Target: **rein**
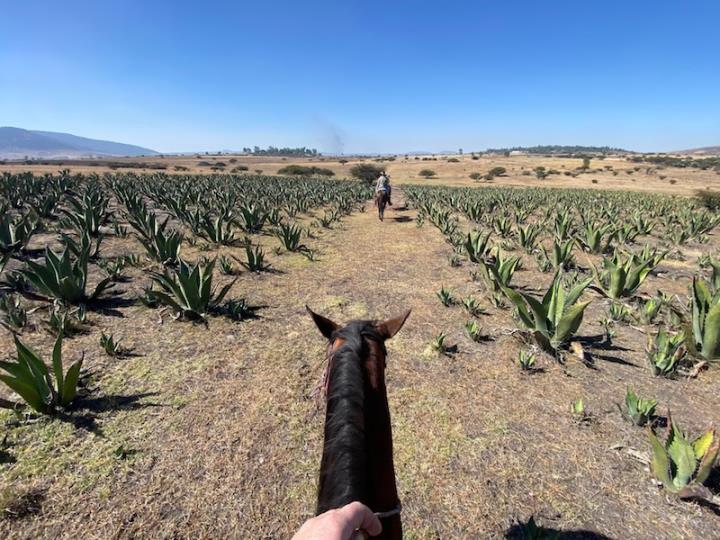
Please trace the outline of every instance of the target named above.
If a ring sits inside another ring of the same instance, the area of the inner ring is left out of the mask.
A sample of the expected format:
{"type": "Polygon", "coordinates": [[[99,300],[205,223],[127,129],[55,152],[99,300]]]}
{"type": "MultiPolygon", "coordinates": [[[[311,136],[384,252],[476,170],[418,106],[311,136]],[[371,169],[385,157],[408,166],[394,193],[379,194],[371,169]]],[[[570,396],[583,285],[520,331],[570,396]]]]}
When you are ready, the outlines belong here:
{"type": "Polygon", "coordinates": [[[391,510],[383,512],[374,512],[374,515],[379,519],[383,519],[391,517],[396,515],[400,515],[402,511],[402,506],[399,500],[396,507],[391,510]]]}

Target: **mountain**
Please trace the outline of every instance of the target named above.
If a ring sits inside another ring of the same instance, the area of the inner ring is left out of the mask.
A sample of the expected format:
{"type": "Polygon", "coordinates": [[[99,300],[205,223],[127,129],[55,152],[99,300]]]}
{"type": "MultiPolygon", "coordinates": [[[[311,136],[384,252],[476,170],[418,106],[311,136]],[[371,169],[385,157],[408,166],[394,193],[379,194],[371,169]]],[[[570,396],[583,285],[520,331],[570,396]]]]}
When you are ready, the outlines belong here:
{"type": "Polygon", "coordinates": [[[159,154],[156,151],[138,146],[102,140],[91,139],[64,133],[41,131],[35,131],[12,127],[0,127],[0,158],[5,159],[46,158],[111,157],[151,155],[159,154]]]}
{"type": "Polygon", "coordinates": [[[720,155],[720,146],[710,146],[698,148],[679,151],[674,153],[680,154],[701,155],[720,155]]]}

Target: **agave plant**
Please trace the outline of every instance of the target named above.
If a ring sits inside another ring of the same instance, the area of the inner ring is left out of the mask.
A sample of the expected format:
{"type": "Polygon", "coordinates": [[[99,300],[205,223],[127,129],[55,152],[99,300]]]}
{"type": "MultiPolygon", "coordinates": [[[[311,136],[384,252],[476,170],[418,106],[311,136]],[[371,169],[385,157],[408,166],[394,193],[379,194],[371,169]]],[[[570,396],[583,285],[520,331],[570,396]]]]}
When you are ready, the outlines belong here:
{"type": "Polygon", "coordinates": [[[0,220],[0,253],[13,253],[24,249],[37,229],[38,224],[36,219],[30,214],[13,218],[9,213],[5,212],[0,220]]]}
{"type": "Polygon", "coordinates": [[[482,260],[490,255],[490,250],[491,246],[489,244],[490,233],[483,235],[477,231],[473,231],[469,233],[468,232],[464,245],[466,251],[471,262],[478,263],[482,260]]]}
{"type": "Polygon", "coordinates": [[[555,275],[553,281],[541,301],[527,294],[519,292],[509,287],[504,287],[503,291],[515,306],[519,317],[524,326],[528,328],[539,345],[548,352],[553,352],[565,345],[578,329],[582,321],[584,312],[591,301],[579,302],[579,298],[590,283],[590,279],[576,283],[573,287],[568,290],[562,285],[561,274],[558,270],[555,275]]]}
{"type": "Polygon", "coordinates": [[[246,254],[246,260],[242,261],[236,258],[241,265],[251,272],[261,272],[268,271],[271,265],[265,262],[265,253],[261,246],[256,246],[253,248],[251,244],[247,244],[245,248],[246,254]]]}
{"type": "Polygon", "coordinates": [[[653,324],[666,302],[662,296],[659,295],[640,302],[637,308],[633,314],[633,318],[639,323],[645,325],[649,325],[653,324]]]}
{"type": "Polygon", "coordinates": [[[79,234],[79,241],[74,239],[73,237],[63,233],[61,233],[61,242],[67,250],[69,250],[73,256],[78,257],[84,256],[85,254],[89,261],[94,261],[100,256],[100,247],[101,243],[104,238],[104,234],[99,234],[94,238],[86,231],[81,231],[79,234]]]}
{"type": "Polygon", "coordinates": [[[648,335],[648,344],[646,348],[646,355],[653,375],[668,377],[674,374],[685,354],[685,350],[683,346],[685,339],[684,333],[669,334],[662,326],[654,337],[648,335]]]}
{"type": "Polygon", "coordinates": [[[215,260],[210,261],[204,265],[200,263],[193,266],[180,259],[177,271],[151,272],[152,278],[164,291],[152,291],[159,302],[173,309],[178,316],[191,320],[204,321],[207,315],[217,309],[235,281],[223,286],[218,293],[212,286],[212,279],[215,260]]]}
{"type": "Polygon", "coordinates": [[[86,293],[88,270],[88,252],[83,253],[77,258],[73,259],[66,248],[60,256],[46,247],[43,262],[28,261],[28,267],[22,271],[23,275],[37,288],[40,293],[52,298],[71,304],[84,304],[98,299],[100,295],[114,286],[110,278],[106,278],[99,282],[90,294],[86,293]]]}
{"type": "Polygon", "coordinates": [[[84,313],[79,312],[80,308],[70,311],[57,304],[50,308],[48,318],[44,323],[46,330],[52,335],[66,337],[70,337],[74,335],[85,331],[85,318],[84,313]]]}
{"type": "Polygon", "coordinates": [[[24,328],[28,322],[27,312],[25,308],[22,304],[19,296],[9,295],[10,294],[0,296],[0,314],[2,314],[2,320],[8,325],[15,328],[24,328]]]}
{"type": "Polygon", "coordinates": [[[521,349],[519,352],[517,361],[520,368],[524,371],[530,371],[534,369],[536,364],[536,360],[535,355],[531,352],[527,352],[521,349]]]}
{"type": "Polygon", "coordinates": [[[38,354],[15,337],[15,343],[17,355],[15,362],[0,361],[0,368],[8,374],[0,375],[0,381],[2,381],[24,400],[26,404],[36,411],[45,414],[53,414],[57,408],[67,408],[77,396],[77,385],[83,361],[82,358],[70,366],[66,372],[63,368],[62,355],[62,335],[58,335],[52,354],[52,374],[45,363],[38,354]]]}
{"type": "Polygon", "coordinates": [[[553,243],[552,249],[549,254],[544,246],[540,245],[541,251],[546,259],[549,260],[553,268],[565,270],[574,266],[575,262],[573,252],[575,241],[571,239],[563,241],[558,238],[556,238],[553,243]]]}
{"type": "Polygon", "coordinates": [[[657,405],[657,401],[653,399],[646,399],[639,397],[629,386],[626,391],[625,404],[625,411],[618,403],[617,406],[623,417],[636,426],[643,426],[655,416],[655,409],[657,405]]]}
{"type": "Polygon", "coordinates": [[[467,321],[464,326],[465,333],[472,341],[479,342],[483,340],[482,330],[480,326],[476,320],[472,319],[467,321]]]}
{"type": "Polygon", "coordinates": [[[452,291],[449,289],[447,289],[443,286],[436,294],[438,298],[441,302],[443,306],[448,307],[454,304],[455,301],[452,295],[452,291]]]}
{"type": "Polygon", "coordinates": [[[477,316],[482,313],[482,309],[476,298],[472,295],[468,295],[462,299],[462,304],[465,309],[470,316],[477,316]]]}
{"type": "Polygon", "coordinates": [[[585,405],[583,398],[578,398],[571,402],[570,407],[570,411],[574,418],[576,422],[581,423],[587,422],[591,418],[587,411],[585,405]]]}
{"type": "Polygon", "coordinates": [[[139,240],[145,248],[150,258],[166,266],[174,266],[178,263],[183,239],[183,234],[175,230],[166,231],[167,220],[164,222],[153,231],[149,237],[140,237],[139,240]]]}
{"type": "Polygon", "coordinates": [[[541,231],[541,227],[534,224],[529,224],[525,226],[518,225],[517,230],[517,240],[520,246],[524,248],[527,253],[532,253],[538,242],[538,237],[541,231]]]}
{"type": "Polygon", "coordinates": [[[247,204],[240,207],[240,220],[243,230],[248,233],[257,233],[261,231],[267,218],[267,213],[256,205],[252,204],[247,204]]]}
{"type": "Polygon", "coordinates": [[[691,354],[702,359],[712,361],[720,359],[720,291],[711,292],[710,288],[705,280],[694,278],[692,284],[691,307],[691,328],[686,329],[686,344],[691,354]]]}
{"type": "Polygon", "coordinates": [[[199,234],[214,244],[227,245],[231,245],[237,240],[234,232],[235,222],[232,216],[231,212],[227,211],[213,218],[208,215],[203,215],[200,219],[199,230],[199,234]]]}
{"type": "Polygon", "coordinates": [[[577,235],[577,239],[582,245],[585,251],[596,254],[607,251],[614,237],[613,228],[610,224],[597,225],[593,222],[587,222],[585,227],[583,236],[577,235]]]}
{"type": "Polygon", "coordinates": [[[248,305],[245,299],[234,300],[234,299],[226,302],[223,308],[223,312],[231,319],[237,321],[242,321],[248,319],[255,318],[256,316],[255,312],[258,308],[248,305]]]}
{"type": "Polygon", "coordinates": [[[295,224],[291,224],[279,223],[276,234],[285,249],[292,252],[299,251],[306,247],[299,243],[303,232],[302,228],[295,224]]]}
{"type": "Polygon", "coordinates": [[[652,458],[651,465],[653,473],[666,490],[683,498],[690,497],[704,497],[709,493],[703,486],[715,464],[720,448],[720,440],[714,429],[710,429],[695,439],[690,440],[668,414],[668,425],[666,439],[664,443],[660,441],[654,432],[650,429],[648,435],[652,451],[652,458]]]}
{"type": "Polygon", "coordinates": [[[610,303],[608,311],[610,319],[614,322],[626,322],[630,316],[630,312],[627,306],[619,302],[614,301],[610,303]]]}
{"type": "Polygon", "coordinates": [[[72,196],[68,199],[71,209],[62,211],[66,217],[67,223],[73,227],[81,234],[86,232],[93,237],[97,237],[100,233],[100,227],[106,223],[109,219],[110,215],[107,211],[109,200],[107,196],[99,189],[88,189],[81,198],[72,196]]]}
{"type": "Polygon", "coordinates": [[[103,350],[108,356],[113,357],[121,356],[123,351],[120,345],[120,340],[115,340],[113,334],[107,335],[103,332],[101,332],[100,345],[103,350]]]}
{"type": "Polygon", "coordinates": [[[498,249],[495,257],[488,261],[481,258],[479,269],[482,276],[490,292],[497,292],[500,288],[510,286],[513,275],[520,265],[521,261],[519,257],[504,257],[498,249]]]}
{"type": "Polygon", "coordinates": [[[599,271],[595,266],[591,265],[594,277],[599,291],[611,299],[616,299],[633,296],[645,280],[654,267],[652,258],[641,262],[635,254],[628,255],[624,262],[621,258],[620,254],[616,252],[612,259],[605,258],[603,262],[603,270],[599,271]]]}

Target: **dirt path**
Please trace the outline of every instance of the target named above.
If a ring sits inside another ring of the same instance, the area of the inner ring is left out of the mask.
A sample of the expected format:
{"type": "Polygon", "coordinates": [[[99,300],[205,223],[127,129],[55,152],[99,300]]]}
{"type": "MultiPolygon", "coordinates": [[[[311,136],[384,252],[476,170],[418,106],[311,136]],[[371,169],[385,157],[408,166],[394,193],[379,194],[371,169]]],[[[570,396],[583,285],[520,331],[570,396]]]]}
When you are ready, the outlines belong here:
{"type": "MultiPolygon", "coordinates": [[[[446,259],[450,251],[439,232],[430,225],[418,228],[398,189],[382,224],[371,205],[310,241],[320,254],[316,263],[294,253],[274,258],[277,274],[241,275],[230,294],[264,306],[259,319],[238,323],[213,318],[208,329],[181,322],[158,322],[158,313],[139,306],[126,309],[123,318],[104,317],[98,324],[112,329],[138,356],[111,361],[98,355],[94,336],[74,339],[69,351],[89,350],[99,392],[117,396],[98,415],[96,433],[55,422],[46,445],[35,449],[36,461],[48,452],[50,464],[18,475],[18,483],[43,495],[39,514],[19,520],[0,521],[0,536],[19,538],[71,538],[80,533],[93,538],[287,538],[313,510],[323,422],[309,396],[320,375],[325,344],[304,310],[305,305],[339,322],[359,318],[386,318],[410,308],[414,311],[402,332],[388,345],[388,386],[394,433],[396,466],[407,538],[502,538],[516,519],[525,520],[532,514],[547,525],[564,530],[592,530],[619,537],[654,538],[701,537],[709,522],[706,510],[665,506],[642,466],[608,447],[615,442],[645,450],[644,433],[624,425],[613,405],[626,377],[635,376],[641,389],[653,380],[637,367],[609,364],[596,371],[571,364],[566,370],[543,358],[544,373],[528,377],[520,374],[512,361],[520,347],[506,332],[513,327],[509,313],[492,308],[468,277],[468,268],[452,268],[446,259]],[[489,340],[478,345],[463,335],[462,328],[467,316],[460,307],[444,309],[434,294],[443,285],[454,288],[457,298],[472,291],[490,314],[479,319],[489,340]],[[589,395],[598,421],[585,428],[575,425],[566,412],[570,399],[589,395]],[[443,330],[460,351],[451,357],[428,353],[429,341],[443,330]],[[672,513],[672,530],[658,531],[657,523],[667,523],[672,513]],[[128,456],[118,460],[118,447],[128,456]]],[[[666,401],[683,393],[682,386],[657,382],[666,401]]],[[[627,355],[639,355],[631,346],[627,355]]]]}

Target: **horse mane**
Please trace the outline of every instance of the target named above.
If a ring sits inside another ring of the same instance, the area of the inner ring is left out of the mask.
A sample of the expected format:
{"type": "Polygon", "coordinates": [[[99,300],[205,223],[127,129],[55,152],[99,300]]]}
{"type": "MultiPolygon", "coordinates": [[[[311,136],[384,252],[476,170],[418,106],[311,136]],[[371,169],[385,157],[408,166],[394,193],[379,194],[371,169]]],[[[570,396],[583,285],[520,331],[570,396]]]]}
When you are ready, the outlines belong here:
{"type": "Polygon", "coordinates": [[[368,383],[363,361],[368,353],[366,338],[383,343],[372,321],[353,321],[333,335],[333,339],[341,339],[345,342],[332,353],[329,364],[327,399],[323,455],[320,471],[317,514],[340,507],[353,501],[367,502],[369,495],[367,472],[367,456],[365,410],[365,388],[368,383]]]}

